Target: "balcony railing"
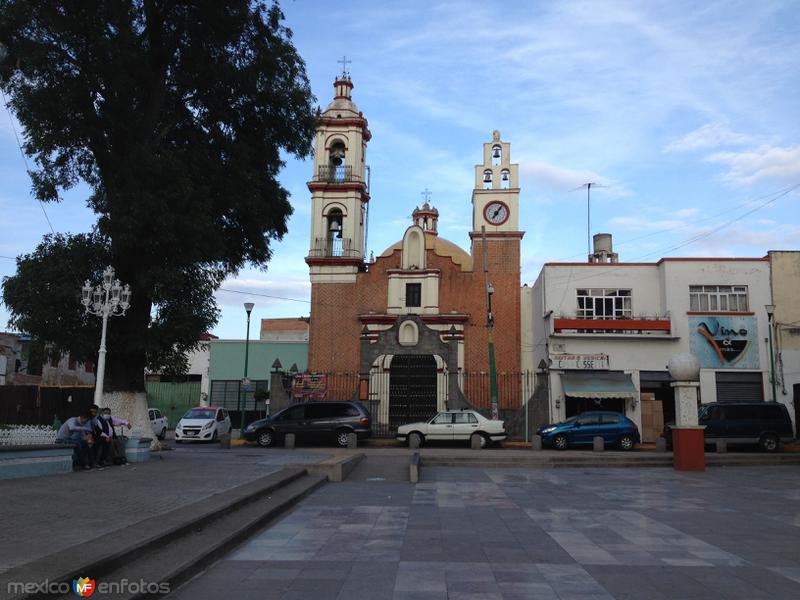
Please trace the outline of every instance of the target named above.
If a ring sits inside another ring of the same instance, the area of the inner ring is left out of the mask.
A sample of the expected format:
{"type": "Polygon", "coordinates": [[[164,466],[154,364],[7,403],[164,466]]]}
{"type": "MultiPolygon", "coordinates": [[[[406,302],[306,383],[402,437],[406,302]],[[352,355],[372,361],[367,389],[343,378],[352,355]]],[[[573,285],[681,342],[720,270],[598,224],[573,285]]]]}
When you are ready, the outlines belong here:
{"type": "Polygon", "coordinates": [[[317,180],[322,182],[331,183],[342,183],[358,181],[358,179],[354,178],[351,165],[320,165],[318,168],[318,173],[317,180]]]}
{"type": "Polygon", "coordinates": [[[314,244],[309,253],[309,257],[320,258],[336,258],[340,257],[353,258],[357,258],[361,256],[360,251],[352,246],[352,240],[349,238],[330,237],[332,238],[316,238],[314,244]]]}
{"type": "Polygon", "coordinates": [[[555,333],[581,333],[634,334],[669,335],[671,331],[671,321],[668,315],[639,316],[633,317],[590,317],[561,315],[555,318],[553,325],[555,333]]]}

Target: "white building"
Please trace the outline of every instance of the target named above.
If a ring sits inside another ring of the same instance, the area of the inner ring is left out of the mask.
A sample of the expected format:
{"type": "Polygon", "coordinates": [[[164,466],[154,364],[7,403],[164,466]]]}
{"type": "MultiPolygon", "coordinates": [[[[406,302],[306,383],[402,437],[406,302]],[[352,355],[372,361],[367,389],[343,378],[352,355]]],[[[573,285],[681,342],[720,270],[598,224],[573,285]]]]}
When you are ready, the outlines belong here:
{"type": "Polygon", "coordinates": [[[674,402],[667,365],[669,358],[677,352],[692,352],[701,363],[700,401],[772,400],[769,373],[768,318],[765,306],[771,304],[770,265],[767,258],[665,258],[655,263],[619,263],[612,250],[610,234],[594,235],[595,251],[586,263],[545,263],[524,309],[533,311],[533,360],[538,369],[540,387],[536,396],[536,420],[558,421],[596,406],[623,412],[639,425],[645,442],[656,438],[665,423],[674,418],[674,402]]]}

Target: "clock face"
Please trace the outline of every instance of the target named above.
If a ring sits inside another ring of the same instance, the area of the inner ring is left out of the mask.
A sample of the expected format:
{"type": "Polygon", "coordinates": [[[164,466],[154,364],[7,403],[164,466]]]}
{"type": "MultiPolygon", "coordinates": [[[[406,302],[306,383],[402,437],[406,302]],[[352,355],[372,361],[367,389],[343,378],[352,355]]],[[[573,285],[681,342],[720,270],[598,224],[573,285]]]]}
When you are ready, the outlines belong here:
{"type": "Polygon", "coordinates": [[[484,213],[485,220],[494,225],[500,225],[506,222],[509,217],[509,208],[505,203],[498,201],[492,201],[485,206],[484,213]]]}

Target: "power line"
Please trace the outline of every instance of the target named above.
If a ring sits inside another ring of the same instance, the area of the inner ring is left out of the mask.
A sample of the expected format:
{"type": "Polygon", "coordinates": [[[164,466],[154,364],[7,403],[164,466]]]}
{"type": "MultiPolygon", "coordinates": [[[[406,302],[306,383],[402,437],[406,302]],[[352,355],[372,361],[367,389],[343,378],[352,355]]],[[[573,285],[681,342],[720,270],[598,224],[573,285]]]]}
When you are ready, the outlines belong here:
{"type": "MultiPolygon", "coordinates": [[[[724,215],[729,214],[738,209],[752,204],[766,198],[779,194],[788,193],[800,186],[800,184],[796,184],[786,188],[747,200],[723,211],[697,220],[695,223],[703,223],[717,218],[724,215]]],[[[687,224],[683,224],[662,229],[619,242],[614,242],[616,247],[626,245],[644,239],[672,231],[685,228],[687,224]]],[[[583,253],[552,260],[547,262],[563,262],[570,259],[583,256],[583,253]]]]}
{"type": "MultiPolygon", "coordinates": [[[[764,208],[790,193],[796,189],[800,188],[800,182],[769,196],[775,196],[748,211],[709,230],[686,239],[677,245],[654,251],[641,256],[630,262],[638,262],[645,258],[655,255],[664,255],[707,238],[723,229],[764,208]]],[[[575,282],[596,277],[596,274],[593,273],[572,279],[572,270],[571,268],[567,281],[567,286],[571,280],[575,282]]],[[[611,267],[603,271],[604,275],[624,268],[627,266],[623,263],[615,267],[611,267]]]]}
{"type": "MultiPolygon", "coordinates": [[[[26,168],[26,173],[30,174],[31,171],[19,137],[18,133],[8,106],[8,102],[2,86],[0,86],[0,94],[2,97],[3,103],[6,109],[14,136],[19,150],[26,168]]],[[[38,197],[37,200],[52,234],[55,235],[55,231],[50,220],[43,203],[38,197]]]]}
{"type": "Polygon", "coordinates": [[[251,292],[221,287],[217,290],[231,293],[262,297],[289,301],[300,302],[309,304],[312,302],[309,300],[279,296],[253,292],[251,292]]]}

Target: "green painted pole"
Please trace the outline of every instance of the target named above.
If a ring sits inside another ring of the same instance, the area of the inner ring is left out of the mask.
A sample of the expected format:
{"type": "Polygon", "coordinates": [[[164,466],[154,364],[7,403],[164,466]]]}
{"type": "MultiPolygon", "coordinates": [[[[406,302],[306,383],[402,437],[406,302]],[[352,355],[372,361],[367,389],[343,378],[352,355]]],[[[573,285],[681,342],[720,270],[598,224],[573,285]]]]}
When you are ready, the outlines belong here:
{"type": "Polygon", "coordinates": [[[492,418],[497,419],[499,415],[498,408],[498,396],[497,377],[495,363],[495,357],[493,337],[493,328],[490,324],[488,332],[489,342],[489,359],[491,402],[492,418]]]}
{"type": "Polygon", "coordinates": [[[493,420],[499,418],[498,403],[498,394],[493,335],[493,328],[494,318],[492,308],[492,300],[493,290],[488,277],[488,260],[486,230],[485,226],[481,226],[481,234],[482,232],[484,279],[487,307],[487,326],[489,353],[490,386],[491,404],[491,415],[493,420]]]}
{"type": "Polygon", "coordinates": [[[770,315],[769,322],[769,344],[770,358],[771,376],[772,398],[772,402],[777,402],[777,393],[775,371],[775,366],[773,348],[773,331],[772,318],[770,315]]]}
{"type": "MultiPolygon", "coordinates": [[[[250,319],[251,313],[253,306],[251,302],[245,305],[247,313],[247,326],[245,350],[244,373],[244,379],[247,379],[248,371],[249,347],[249,341],[250,319]]],[[[240,395],[240,438],[244,438],[246,401],[243,401],[243,395],[247,393],[244,389],[240,395]]]]}

